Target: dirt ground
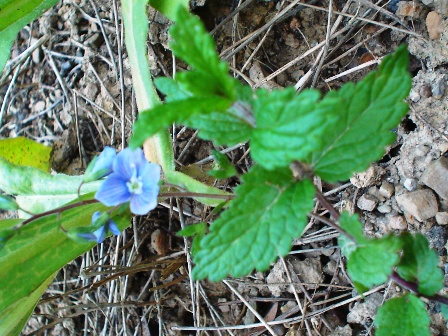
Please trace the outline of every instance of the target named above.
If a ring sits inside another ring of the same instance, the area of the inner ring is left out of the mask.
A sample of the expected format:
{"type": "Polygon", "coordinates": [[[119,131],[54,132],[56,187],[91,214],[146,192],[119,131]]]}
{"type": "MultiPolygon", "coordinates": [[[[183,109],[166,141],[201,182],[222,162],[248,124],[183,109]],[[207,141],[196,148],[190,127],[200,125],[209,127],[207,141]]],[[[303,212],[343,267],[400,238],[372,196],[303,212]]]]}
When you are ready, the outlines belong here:
{"type": "MultiPolygon", "coordinates": [[[[359,213],[370,236],[405,231],[424,233],[438,252],[442,269],[447,275],[448,172],[448,3],[444,0],[389,1],[385,0],[321,0],[296,1],[226,0],[198,0],[191,3],[193,12],[200,16],[215,39],[221,56],[230,64],[232,74],[252,87],[276,88],[294,85],[298,89],[314,87],[326,92],[348,81],[357,81],[375,68],[379,60],[402,44],[407,44],[411,55],[410,70],[414,78],[409,99],[410,112],[396,130],[397,138],[384,157],[367,171],[337,185],[322,185],[322,190],[337,208],[359,213]]],[[[175,236],[181,225],[199,222],[207,217],[212,210],[190,200],[171,199],[162,203],[147,216],[136,217],[126,232],[99,245],[61,270],[35,310],[22,334],[32,335],[269,335],[251,310],[258,312],[265,321],[277,321],[273,328],[277,335],[374,335],[372,320],[384,300],[400,292],[401,288],[392,283],[372,289],[364,301],[354,290],[336,242],[337,232],[318,223],[311,222],[303,236],[295,241],[292,252],[278,261],[266,272],[255,272],[249,276],[220,283],[194,282],[189,277],[187,258],[189,241],[175,236]],[[234,292],[245,297],[243,302],[234,292]]],[[[90,159],[107,145],[121,149],[129,139],[133,122],[137,115],[128,59],[124,45],[119,3],[102,0],[62,0],[59,4],[21,31],[13,48],[10,65],[0,79],[0,138],[25,136],[53,147],[53,170],[72,174],[82,173],[90,159]],[[19,57],[29,50],[30,57],[19,57]]],[[[152,76],[170,76],[173,72],[173,60],[168,44],[168,20],[149,9],[148,54],[152,76]]],[[[197,163],[207,169],[212,145],[197,139],[195,132],[180,126],[172,129],[178,169],[197,163]]],[[[240,172],[246,171],[252,165],[246,144],[225,151],[240,172]]],[[[429,302],[432,335],[448,335],[448,329],[437,306],[429,302]]],[[[228,189],[239,182],[235,179],[225,182],[228,189]]],[[[177,70],[182,70],[182,63],[176,63],[177,70]]]]}

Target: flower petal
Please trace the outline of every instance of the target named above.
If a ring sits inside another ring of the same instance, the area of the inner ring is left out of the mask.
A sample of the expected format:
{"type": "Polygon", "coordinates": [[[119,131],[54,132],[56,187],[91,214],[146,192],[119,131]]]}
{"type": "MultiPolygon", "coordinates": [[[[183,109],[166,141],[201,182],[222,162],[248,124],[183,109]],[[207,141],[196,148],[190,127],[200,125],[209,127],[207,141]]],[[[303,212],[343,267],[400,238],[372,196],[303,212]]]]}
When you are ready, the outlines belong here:
{"type": "Polygon", "coordinates": [[[78,233],[77,236],[87,240],[90,241],[96,241],[97,243],[101,243],[104,241],[105,235],[105,226],[101,226],[101,227],[93,232],[85,233],[78,233]]]}
{"type": "Polygon", "coordinates": [[[115,235],[120,235],[121,232],[116,223],[111,219],[110,218],[108,225],[108,229],[115,235]]]}
{"type": "Polygon", "coordinates": [[[122,176],[116,173],[113,173],[104,181],[95,195],[95,199],[107,206],[113,206],[125,203],[125,202],[129,201],[132,195],[131,195],[126,184],[128,182],[122,176]]]}
{"type": "Polygon", "coordinates": [[[134,174],[136,167],[140,165],[146,161],[143,152],[140,148],[133,150],[126,148],[117,154],[117,156],[114,162],[113,167],[114,173],[121,175],[124,179],[129,180],[134,174]]]}
{"type": "Polygon", "coordinates": [[[161,168],[159,165],[153,163],[149,163],[147,161],[137,167],[137,175],[142,178],[142,181],[144,185],[145,185],[152,184],[150,185],[158,184],[159,180],[160,180],[161,168]]]}
{"type": "Polygon", "coordinates": [[[105,147],[102,153],[91,162],[87,168],[83,180],[84,182],[88,182],[97,180],[103,177],[112,173],[113,163],[116,157],[116,152],[114,148],[109,147],[105,147]]]}
{"type": "Polygon", "coordinates": [[[101,212],[100,211],[96,211],[92,216],[92,223],[95,223],[100,217],[101,216],[101,212]]]}
{"type": "Polygon", "coordinates": [[[157,206],[158,202],[157,198],[159,190],[158,184],[150,186],[144,186],[142,194],[133,195],[130,201],[130,209],[132,213],[138,215],[142,215],[146,214],[157,206]]]}

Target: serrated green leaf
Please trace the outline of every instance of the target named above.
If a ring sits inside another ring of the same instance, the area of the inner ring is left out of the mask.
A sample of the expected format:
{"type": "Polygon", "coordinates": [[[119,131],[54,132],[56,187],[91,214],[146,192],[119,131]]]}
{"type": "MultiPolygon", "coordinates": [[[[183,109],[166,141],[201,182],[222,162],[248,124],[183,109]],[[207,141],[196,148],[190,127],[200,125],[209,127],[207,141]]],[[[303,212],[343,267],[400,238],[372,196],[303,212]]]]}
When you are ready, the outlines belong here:
{"type": "Polygon", "coordinates": [[[44,171],[50,171],[50,154],[52,150],[51,148],[24,137],[15,137],[17,138],[0,139],[0,156],[12,163],[23,166],[28,166],[38,168],[44,171]]]}
{"type": "Polygon", "coordinates": [[[213,150],[213,155],[219,167],[219,169],[213,170],[208,172],[209,175],[219,179],[225,179],[236,175],[237,173],[236,169],[231,163],[225,154],[223,154],[217,150],[213,150]]]}
{"type": "Polygon", "coordinates": [[[358,248],[350,254],[347,264],[348,273],[353,281],[367,288],[387,282],[388,277],[392,272],[394,266],[398,263],[399,259],[398,252],[401,247],[401,241],[395,236],[390,235],[380,238],[374,239],[370,239],[358,245],[358,248]]]}
{"type": "MultiPolygon", "coordinates": [[[[11,163],[0,157],[0,189],[8,194],[17,196],[14,198],[21,208],[32,213],[39,213],[53,209],[77,198],[78,188],[82,181],[83,176],[70,176],[62,174],[53,175],[36,168],[19,166],[11,163]]],[[[95,191],[99,188],[101,181],[95,181],[83,185],[81,192],[83,194],[95,191]]]]}
{"type": "Polygon", "coordinates": [[[362,224],[359,220],[359,216],[357,214],[351,215],[346,211],[342,212],[339,220],[339,224],[343,230],[352,236],[356,241],[351,240],[348,236],[341,234],[338,239],[338,243],[341,248],[341,251],[346,258],[349,258],[350,256],[356,249],[359,244],[365,244],[367,239],[365,237],[363,233],[363,229],[362,224]]]}
{"type": "Polygon", "coordinates": [[[384,58],[377,72],[372,72],[357,84],[347,83],[338,91],[330,92],[319,104],[319,108],[331,109],[333,115],[337,116],[340,120],[333,127],[328,129],[323,138],[323,150],[312,155],[311,162],[317,175],[326,181],[333,182],[349,179],[354,172],[364,171],[370,163],[379,159],[384,155],[385,147],[394,141],[395,135],[392,131],[408,111],[408,105],[402,101],[409,93],[411,86],[411,77],[407,69],[409,56],[405,45],[403,45],[393,54],[384,58]]]}
{"type": "Polygon", "coordinates": [[[314,185],[308,180],[294,181],[290,169],[279,169],[274,172],[266,170],[259,166],[254,166],[247,174],[242,177],[242,184],[235,189],[237,197],[231,201],[229,209],[223,212],[217,220],[211,225],[210,232],[201,241],[200,248],[194,259],[196,265],[193,270],[193,278],[200,279],[207,277],[212,281],[217,281],[223,279],[229,274],[235,277],[247,275],[254,269],[261,270],[266,270],[276,257],[286,255],[290,250],[293,238],[300,236],[307,222],[307,214],[313,209],[314,185]]]}
{"type": "Polygon", "coordinates": [[[173,21],[177,21],[177,15],[179,8],[183,8],[188,9],[188,6],[189,0],[149,0],[149,4],[153,7],[159,11],[168,18],[173,21]]]}
{"type": "Polygon", "coordinates": [[[177,23],[170,28],[170,33],[174,40],[170,45],[175,56],[181,58],[197,71],[210,76],[206,83],[200,85],[211,85],[207,92],[220,96],[235,100],[236,94],[236,80],[228,75],[228,65],[220,60],[215,48],[215,44],[212,38],[207,32],[201,20],[197,17],[189,14],[187,10],[178,10],[177,23]]]}
{"type": "Polygon", "coordinates": [[[413,294],[407,294],[401,297],[390,299],[382,306],[379,309],[374,322],[377,327],[376,336],[430,336],[429,326],[431,322],[424,303],[413,294]]]}
{"type": "Polygon", "coordinates": [[[439,259],[437,254],[434,250],[430,249],[428,241],[425,236],[419,233],[412,235],[408,233],[403,233],[400,238],[403,244],[403,250],[404,254],[397,267],[398,274],[405,280],[410,281],[417,282],[419,293],[429,296],[433,295],[443,287],[443,275],[442,271],[438,266],[439,259]]]}
{"type": "Polygon", "coordinates": [[[206,114],[212,113],[214,111],[224,111],[230,106],[231,102],[227,99],[216,97],[193,97],[183,100],[177,100],[167,104],[159,105],[148,111],[140,113],[139,117],[134,126],[134,132],[130,144],[130,148],[136,148],[142,145],[145,140],[165,128],[171,125],[175,122],[180,123],[185,123],[188,119],[201,113],[206,114]]]}
{"type": "Polygon", "coordinates": [[[167,77],[159,77],[154,79],[154,83],[158,90],[159,90],[166,95],[165,100],[166,103],[179,100],[183,100],[192,96],[187,92],[182,91],[179,85],[174,79],[167,77]]]}
{"type": "Polygon", "coordinates": [[[251,156],[258,163],[267,169],[273,169],[277,167],[285,167],[295,160],[304,160],[321,147],[322,140],[328,127],[336,121],[336,117],[329,115],[329,111],[316,107],[321,94],[316,90],[306,90],[297,96],[293,87],[281,90],[269,91],[261,89],[256,92],[257,99],[254,100],[253,109],[256,124],[251,137],[251,156]]]}
{"type": "Polygon", "coordinates": [[[42,15],[42,13],[57,3],[59,0],[4,0],[0,2],[0,73],[1,73],[10,55],[10,49],[19,31],[28,23],[42,15]]]}

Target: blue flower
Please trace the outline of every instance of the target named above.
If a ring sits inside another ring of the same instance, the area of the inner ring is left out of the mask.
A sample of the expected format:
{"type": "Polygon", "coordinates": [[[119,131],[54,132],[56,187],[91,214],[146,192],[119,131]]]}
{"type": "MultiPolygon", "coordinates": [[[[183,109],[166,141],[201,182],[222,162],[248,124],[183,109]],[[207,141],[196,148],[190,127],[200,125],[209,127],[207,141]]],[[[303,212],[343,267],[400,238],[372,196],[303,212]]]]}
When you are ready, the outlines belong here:
{"type": "Polygon", "coordinates": [[[98,156],[93,159],[87,168],[83,178],[83,182],[95,181],[105,176],[109,175],[112,171],[113,163],[116,157],[116,152],[114,148],[109,147],[105,147],[102,153],[98,156]]]}
{"type": "Polygon", "coordinates": [[[131,212],[138,215],[144,215],[157,206],[157,197],[159,192],[160,166],[149,162],[145,159],[142,149],[132,150],[128,148],[118,153],[113,165],[113,172],[102,184],[94,197],[107,206],[114,206],[125,203],[129,201],[131,212]]]}
{"type": "Polygon", "coordinates": [[[98,244],[103,242],[108,231],[112,232],[115,235],[119,235],[120,231],[118,227],[114,221],[106,214],[103,217],[99,211],[96,211],[92,216],[92,225],[95,226],[100,225],[99,228],[92,232],[79,232],[75,235],[86,240],[91,241],[96,241],[98,244]]]}

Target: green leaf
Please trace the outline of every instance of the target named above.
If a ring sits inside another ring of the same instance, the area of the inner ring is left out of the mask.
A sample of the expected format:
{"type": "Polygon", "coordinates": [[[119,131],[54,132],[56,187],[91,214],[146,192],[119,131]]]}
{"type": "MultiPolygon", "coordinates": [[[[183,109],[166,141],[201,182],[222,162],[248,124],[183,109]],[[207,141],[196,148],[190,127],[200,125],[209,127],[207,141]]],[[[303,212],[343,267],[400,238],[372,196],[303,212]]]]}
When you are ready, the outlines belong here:
{"type": "Polygon", "coordinates": [[[409,56],[405,44],[397,49],[395,53],[384,58],[377,72],[372,72],[357,84],[347,83],[338,91],[329,92],[318,106],[330,112],[339,118],[338,123],[329,128],[323,137],[323,150],[312,155],[310,160],[316,174],[326,181],[333,182],[349,179],[354,172],[364,171],[370,163],[379,159],[384,155],[385,147],[394,141],[395,135],[392,131],[408,111],[408,106],[403,100],[409,93],[411,86],[411,77],[407,69],[409,56]]]}
{"type": "Polygon", "coordinates": [[[187,0],[149,0],[149,4],[153,7],[159,11],[168,18],[173,21],[176,21],[179,8],[184,8],[188,9],[188,5],[189,1],[187,0]]]}
{"type": "Polygon", "coordinates": [[[346,235],[341,234],[338,239],[338,243],[341,248],[341,251],[346,258],[349,258],[352,253],[356,250],[358,244],[365,244],[367,240],[363,233],[363,229],[362,224],[359,220],[359,216],[357,214],[351,215],[346,211],[342,212],[339,220],[339,224],[344,231],[352,236],[355,240],[355,242],[346,235]]]}
{"type": "Polygon", "coordinates": [[[16,201],[12,198],[4,195],[0,195],[0,210],[18,210],[19,207],[16,201]]]}
{"type": "Polygon", "coordinates": [[[247,174],[242,177],[242,184],[235,189],[237,197],[231,201],[229,209],[224,211],[217,220],[212,223],[209,233],[201,240],[200,248],[194,259],[196,265],[193,270],[193,278],[200,279],[207,277],[212,281],[217,281],[223,279],[229,274],[235,277],[247,275],[254,269],[265,271],[278,255],[285,256],[290,250],[293,238],[300,236],[307,222],[307,214],[313,209],[314,185],[308,180],[295,182],[289,169],[278,170],[274,172],[265,170],[259,166],[254,166],[247,174]]]}
{"type": "MultiPolygon", "coordinates": [[[[84,225],[89,225],[94,211],[108,211],[108,208],[99,203],[95,203],[77,207],[63,212],[60,216],[56,214],[43,217],[21,227],[18,233],[12,236],[3,247],[0,254],[0,268],[2,272],[0,279],[0,317],[6,312],[12,313],[10,310],[14,303],[27,297],[37,290],[46,282],[49,277],[70,261],[92,248],[96,244],[90,242],[81,244],[74,241],[67,236],[61,228],[68,230],[84,225]]],[[[130,215],[129,211],[122,213],[117,210],[110,215],[121,230],[125,229],[130,223],[130,215]]],[[[0,227],[5,227],[1,220],[0,227]]],[[[14,222],[8,223],[8,228],[14,222]]]]}
{"type": "MultiPolygon", "coordinates": [[[[78,197],[77,190],[82,181],[82,176],[70,176],[62,174],[53,175],[36,168],[19,166],[11,163],[0,157],[0,189],[11,195],[15,195],[16,202],[23,209],[33,213],[39,213],[56,208],[78,197]]],[[[83,194],[95,191],[99,188],[101,181],[96,181],[82,185],[81,193],[83,194]]]]}
{"type": "Polygon", "coordinates": [[[213,155],[220,169],[214,170],[208,172],[209,175],[219,179],[225,179],[236,175],[237,173],[236,169],[235,168],[231,163],[225,154],[223,154],[217,150],[213,150],[213,155]]]}
{"type": "Polygon", "coordinates": [[[351,253],[348,259],[347,266],[348,273],[353,281],[366,288],[381,284],[387,281],[388,277],[392,272],[394,266],[398,263],[399,259],[398,252],[401,247],[401,241],[395,236],[390,235],[376,239],[370,239],[358,245],[357,249],[351,253]]]}
{"type": "Polygon", "coordinates": [[[44,12],[58,2],[58,0],[2,0],[0,3],[0,73],[1,73],[10,55],[10,51],[13,43],[18,33],[25,25],[41,16],[43,12],[44,12]]]}
{"type": "Polygon", "coordinates": [[[200,113],[206,114],[215,111],[225,110],[230,106],[231,102],[227,99],[216,97],[199,98],[193,97],[187,99],[174,101],[163,105],[159,105],[152,109],[141,113],[138,119],[134,125],[134,132],[130,144],[130,148],[136,148],[142,145],[145,140],[155,134],[159,131],[171,125],[175,122],[184,123],[190,118],[200,113]]]}
{"type": "Polygon", "coordinates": [[[255,99],[253,107],[256,126],[252,133],[251,142],[251,156],[258,163],[267,169],[273,169],[277,167],[285,167],[295,160],[304,160],[321,147],[322,140],[326,135],[328,127],[336,122],[336,117],[329,114],[329,110],[316,107],[321,94],[316,90],[306,90],[297,96],[293,87],[281,90],[269,91],[261,89],[256,92],[257,99],[255,99]]]}
{"type": "Polygon", "coordinates": [[[429,296],[433,295],[443,287],[443,275],[442,270],[438,267],[439,259],[437,254],[434,250],[430,249],[428,241],[425,236],[419,233],[412,235],[408,233],[404,233],[400,237],[403,243],[403,250],[404,254],[399,263],[397,269],[398,274],[405,280],[410,281],[417,282],[419,293],[429,296]]]}
{"type": "Polygon", "coordinates": [[[166,95],[165,100],[166,103],[179,100],[183,100],[191,97],[191,94],[182,90],[179,85],[174,79],[167,77],[159,77],[154,79],[154,83],[158,90],[159,90],[166,95]]]}
{"type": "Polygon", "coordinates": [[[52,149],[49,147],[43,145],[24,137],[15,137],[17,138],[0,139],[0,156],[12,163],[23,166],[28,166],[38,168],[44,171],[50,171],[50,156],[52,149]]]}
{"type": "Polygon", "coordinates": [[[174,40],[170,45],[175,56],[181,58],[200,74],[208,79],[200,85],[205,88],[206,92],[234,100],[236,96],[236,80],[228,75],[228,65],[220,60],[215,48],[215,44],[212,38],[207,32],[203,24],[199,18],[193,15],[189,14],[187,10],[179,9],[176,24],[170,28],[170,33],[174,40]]]}
{"type": "Polygon", "coordinates": [[[191,248],[191,253],[194,258],[200,249],[200,243],[202,239],[205,235],[207,228],[207,224],[203,222],[191,225],[181,230],[177,233],[178,236],[182,236],[187,237],[193,236],[194,237],[191,248]]]}
{"type": "Polygon", "coordinates": [[[376,336],[430,336],[429,326],[430,324],[430,319],[426,310],[425,304],[413,294],[406,294],[404,296],[388,300],[384,305],[380,307],[374,322],[377,327],[376,336]]]}

